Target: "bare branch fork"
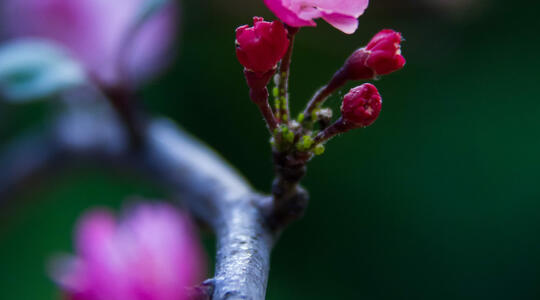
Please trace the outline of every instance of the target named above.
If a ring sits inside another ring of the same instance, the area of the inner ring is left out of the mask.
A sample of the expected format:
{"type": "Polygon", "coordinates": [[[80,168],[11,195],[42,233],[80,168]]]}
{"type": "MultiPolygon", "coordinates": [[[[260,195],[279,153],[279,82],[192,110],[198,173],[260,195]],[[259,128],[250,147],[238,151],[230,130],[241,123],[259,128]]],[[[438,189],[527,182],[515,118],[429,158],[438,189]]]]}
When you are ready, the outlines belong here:
{"type": "Polygon", "coordinates": [[[144,130],[142,147],[134,148],[129,141],[129,131],[109,110],[92,113],[76,107],[72,107],[55,119],[48,128],[22,137],[8,145],[0,159],[0,200],[5,201],[35,178],[47,176],[63,167],[80,162],[100,163],[104,166],[136,171],[166,188],[194,214],[212,227],[217,237],[217,257],[214,278],[206,281],[202,287],[197,288],[196,299],[246,299],[261,300],[265,298],[271,249],[281,227],[269,225],[269,213],[266,208],[271,207],[272,199],[255,191],[249,183],[212,150],[186,133],[167,119],[155,119],[148,121],[144,130]]]}

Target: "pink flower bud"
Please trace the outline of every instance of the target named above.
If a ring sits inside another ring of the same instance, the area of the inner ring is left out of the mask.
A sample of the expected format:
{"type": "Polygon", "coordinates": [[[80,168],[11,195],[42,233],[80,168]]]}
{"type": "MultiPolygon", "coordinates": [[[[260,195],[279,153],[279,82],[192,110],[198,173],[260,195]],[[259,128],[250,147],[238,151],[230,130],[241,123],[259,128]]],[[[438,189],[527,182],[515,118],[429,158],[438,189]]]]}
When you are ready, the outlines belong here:
{"type": "Polygon", "coordinates": [[[364,84],[350,90],[345,96],[341,107],[342,117],[345,122],[352,125],[354,127],[366,127],[372,124],[379,116],[382,106],[382,99],[376,87],[371,84],[364,84]]]}
{"type": "Polygon", "coordinates": [[[401,47],[402,35],[392,30],[387,29],[380,32],[374,36],[367,46],[356,51],[349,57],[345,65],[345,72],[350,80],[370,79],[378,75],[385,75],[403,68],[406,62],[401,53],[401,47]]]}
{"type": "Polygon", "coordinates": [[[258,73],[265,73],[269,71],[274,70],[277,64],[284,56],[289,46],[289,41],[286,30],[281,22],[277,21],[269,22],[265,22],[263,18],[257,17],[253,17],[254,26],[250,28],[247,24],[236,29],[236,52],[238,60],[246,69],[258,73]]]}
{"type": "Polygon", "coordinates": [[[194,234],[192,226],[187,217],[177,212],[174,208],[164,204],[152,205],[139,205],[119,221],[108,211],[94,211],[83,217],[77,231],[77,256],[64,259],[57,264],[53,276],[69,299],[78,300],[126,299],[133,300],[151,299],[156,300],[187,300],[186,288],[200,283],[204,270],[200,246],[194,234]]]}
{"type": "Polygon", "coordinates": [[[130,45],[125,45],[136,17],[146,0],[1,0],[0,5],[0,28],[8,38],[33,37],[49,39],[67,48],[74,57],[78,58],[92,75],[101,81],[110,84],[114,84],[121,80],[129,80],[139,82],[147,79],[165,66],[167,55],[173,43],[176,29],[176,5],[171,5],[151,18],[131,39],[130,45]],[[120,74],[119,65],[123,65],[126,74],[120,74]]]}
{"type": "Polygon", "coordinates": [[[288,25],[294,27],[317,26],[313,20],[319,18],[323,19],[336,28],[347,34],[351,34],[355,32],[358,26],[358,19],[364,12],[368,5],[368,0],[275,0],[263,0],[269,9],[281,20],[288,25]]]}

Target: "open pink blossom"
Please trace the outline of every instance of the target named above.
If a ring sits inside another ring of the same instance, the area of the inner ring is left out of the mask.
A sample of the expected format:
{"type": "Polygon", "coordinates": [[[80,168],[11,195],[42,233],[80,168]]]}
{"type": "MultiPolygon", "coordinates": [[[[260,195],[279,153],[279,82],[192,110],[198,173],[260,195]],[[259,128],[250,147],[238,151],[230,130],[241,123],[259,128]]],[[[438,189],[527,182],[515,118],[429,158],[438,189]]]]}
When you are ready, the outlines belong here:
{"type": "Polygon", "coordinates": [[[193,229],[186,216],[180,214],[173,208],[164,204],[151,205],[145,204],[135,208],[119,221],[110,212],[101,210],[92,212],[83,217],[78,227],[76,239],[77,256],[64,259],[54,267],[53,276],[69,300],[187,300],[186,288],[200,283],[204,268],[200,246],[194,234],[193,229]]]}
{"type": "Polygon", "coordinates": [[[358,19],[364,12],[368,5],[369,0],[263,0],[268,7],[277,17],[290,26],[294,27],[317,26],[313,19],[322,18],[336,28],[347,34],[351,34],[355,32],[358,27],[358,19]]]}
{"type": "Polygon", "coordinates": [[[176,24],[176,5],[171,5],[151,18],[140,30],[129,45],[125,46],[126,36],[133,24],[134,20],[145,0],[0,0],[0,28],[8,38],[31,37],[46,38],[59,43],[66,48],[85,65],[90,73],[101,81],[108,83],[116,83],[119,79],[140,81],[148,78],[164,66],[168,51],[174,39],[176,24]],[[119,74],[119,67],[121,63],[125,64],[126,74],[119,74]],[[118,62],[121,58],[124,62],[118,62]],[[130,78],[119,78],[121,76],[130,78]]]}

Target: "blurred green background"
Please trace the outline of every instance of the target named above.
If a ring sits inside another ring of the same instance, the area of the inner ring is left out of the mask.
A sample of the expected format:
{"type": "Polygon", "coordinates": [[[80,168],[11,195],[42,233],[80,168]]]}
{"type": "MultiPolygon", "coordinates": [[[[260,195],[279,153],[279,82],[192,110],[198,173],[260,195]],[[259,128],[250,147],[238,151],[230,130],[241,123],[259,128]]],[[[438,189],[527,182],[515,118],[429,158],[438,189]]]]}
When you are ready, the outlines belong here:
{"type": "MultiPolygon", "coordinates": [[[[270,300],[309,299],[540,299],[540,157],[539,24],[537,14],[540,4],[532,1],[460,0],[414,0],[402,1],[378,0],[372,2],[355,35],[347,36],[320,21],[319,27],[302,30],[298,36],[291,79],[292,108],[297,113],[316,89],[324,84],[349,54],[382,28],[392,28],[402,32],[407,40],[402,51],[409,62],[404,70],[375,82],[384,98],[383,111],[378,121],[368,129],[355,131],[331,141],[324,156],[313,159],[304,182],[313,198],[306,216],[287,230],[273,253],[268,295],[270,300]]],[[[257,189],[268,191],[273,176],[267,134],[256,108],[249,100],[241,69],[234,56],[234,27],[250,22],[251,15],[272,16],[260,1],[184,0],[178,59],[168,72],[141,91],[147,106],[154,112],[168,115],[219,151],[250,179],[257,189]]],[[[59,296],[46,275],[46,262],[54,253],[71,251],[72,228],[79,216],[90,207],[104,205],[119,208],[128,195],[159,197],[162,193],[135,176],[85,168],[60,175],[29,188],[0,213],[0,290],[2,299],[49,299],[59,296]]],[[[24,130],[40,125],[51,110],[45,103],[20,106],[0,105],[0,145],[24,130]]],[[[205,232],[202,236],[212,259],[215,240],[205,232]]],[[[335,95],[330,103],[337,108],[340,99],[335,95]]]]}

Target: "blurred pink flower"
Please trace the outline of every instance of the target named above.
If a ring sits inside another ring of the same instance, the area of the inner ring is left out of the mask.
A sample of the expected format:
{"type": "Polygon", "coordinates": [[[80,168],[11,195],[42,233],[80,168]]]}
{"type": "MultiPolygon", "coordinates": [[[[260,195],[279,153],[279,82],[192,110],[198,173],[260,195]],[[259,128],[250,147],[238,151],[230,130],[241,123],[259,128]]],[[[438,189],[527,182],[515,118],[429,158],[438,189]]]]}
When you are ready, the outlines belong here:
{"type": "Polygon", "coordinates": [[[316,24],[313,20],[318,18],[322,18],[336,28],[348,34],[354,33],[358,26],[358,19],[364,12],[368,5],[369,0],[264,0],[265,3],[274,14],[285,23],[293,27],[316,26],[316,24]]]}
{"type": "Polygon", "coordinates": [[[130,47],[123,48],[126,37],[144,0],[1,0],[0,7],[1,14],[0,19],[0,27],[9,38],[28,37],[36,37],[50,39],[63,45],[77,58],[84,63],[90,73],[101,81],[111,84],[119,81],[119,59],[124,60],[128,78],[121,78],[139,81],[146,79],[162,68],[166,61],[168,51],[173,43],[175,32],[177,11],[174,5],[169,6],[148,21],[133,39],[130,47]],[[119,53],[126,49],[126,53],[119,53]]]}
{"type": "Polygon", "coordinates": [[[77,256],[59,260],[53,267],[53,277],[70,300],[187,300],[186,288],[200,283],[204,270],[201,248],[194,234],[192,226],[187,217],[180,214],[174,208],[164,204],[145,204],[134,208],[126,217],[119,221],[108,211],[95,211],[83,216],[77,231],[77,256]]]}

